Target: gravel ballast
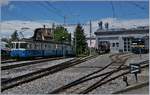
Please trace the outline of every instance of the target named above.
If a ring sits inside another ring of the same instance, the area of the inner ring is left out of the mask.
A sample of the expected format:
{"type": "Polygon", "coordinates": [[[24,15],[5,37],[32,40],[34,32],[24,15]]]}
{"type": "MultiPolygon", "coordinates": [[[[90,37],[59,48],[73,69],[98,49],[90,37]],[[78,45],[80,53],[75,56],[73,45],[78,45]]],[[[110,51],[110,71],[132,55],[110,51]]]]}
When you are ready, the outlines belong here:
{"type": "MultiPolygon", "coordinates": [[[[1,93],[6,94],[45,94],[49,92],[50,92],[55,89],[71,82],[81,77],[97,70],[110,63],[111,61],[110,57],[109,59],[110,54],[104,54],[106,55],[101,55],[95,58],[88,61],[82,63],[78,65],[76,65],[72,67],[56,73],[51,75],[46,76],[39,79],[37,79],[31,82],[26,83],[16,87],[6,90],[1,93]]],[[[114,80],[111,82],[96,89],[89,93],[92,94],[102,94],[111,93],[114,91],[125,87],[125,83],[122,80],[122,78],[117,78],[119,79],[114,80]]],[[[77,88],[72,88],[75,90],[80,89],[84,89],[98,80],[99,79],[96,79],[92,80],[76,87],[77,88]]],[[[135,82],[133,79],[133,75],[129,75],[128,74],[129,84],[131,84],[135,82]]],[[[138,80],[147,80],[147,78],[145,77],[143,78],[144,75],[141,74],[141,79],[138,80]]],[[[68,91],[68,92],[72,92],[74,95],[73,91],[69,90],[68,91]]],[[[105,72],[112,69],[108,69],[103,72],[105,72]]]]}

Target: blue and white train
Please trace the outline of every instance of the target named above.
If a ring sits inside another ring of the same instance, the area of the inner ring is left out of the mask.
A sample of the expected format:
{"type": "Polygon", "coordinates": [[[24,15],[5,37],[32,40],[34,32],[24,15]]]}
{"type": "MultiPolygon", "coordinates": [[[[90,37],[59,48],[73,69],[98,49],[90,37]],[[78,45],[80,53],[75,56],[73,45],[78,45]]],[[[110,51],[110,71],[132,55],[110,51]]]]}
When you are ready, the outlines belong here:
{"type": "Polygon", "coordinates": [[[13,41],[12,44],[12,48],[10,54],[11,57],[16,58],[27,58],[42,57],[49,57],[64,56],[72,56],[74,54],[72,46],[70,44],[64,43],[63,44],[61,43],[50,41],[41,41],[27,40],[23,40],[21,41],[13,41]]]}

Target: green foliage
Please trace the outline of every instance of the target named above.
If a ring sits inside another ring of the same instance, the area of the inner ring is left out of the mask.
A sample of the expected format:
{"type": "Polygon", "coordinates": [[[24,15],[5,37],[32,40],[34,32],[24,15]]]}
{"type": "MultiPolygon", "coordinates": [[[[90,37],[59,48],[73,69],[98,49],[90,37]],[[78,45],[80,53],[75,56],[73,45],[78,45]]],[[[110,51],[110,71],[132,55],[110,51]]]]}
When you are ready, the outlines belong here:
{"type": "Polygon", "coordinates": [[[59,26],[58,27],[57,26],[55,30],[54,28],[54,34],[53,32],[54,36],[54,40],[59,42],[64,41],[71,42],[71,37],[67,30],[68,29],[63,28],[65,27],[59,26]]]}
{"type": "Polygon", "coordinates": [[[84,30],[83,30],[81,25],[79,24],[78,24],[75,31],[74,36],[75,37],[74,40],[74,47],[75,45],[76,53],[77,55],[84,54],[86,53],[88,49],[87,48],[86,38],[84,34],[84,30]]]}

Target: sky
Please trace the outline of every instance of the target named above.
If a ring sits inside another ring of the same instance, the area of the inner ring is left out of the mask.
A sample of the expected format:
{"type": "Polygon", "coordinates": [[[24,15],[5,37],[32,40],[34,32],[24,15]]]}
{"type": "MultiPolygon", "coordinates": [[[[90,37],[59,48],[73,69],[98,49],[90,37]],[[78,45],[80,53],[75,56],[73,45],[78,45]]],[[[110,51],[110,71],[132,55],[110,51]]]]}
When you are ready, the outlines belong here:
{"type": "MultiPolygon", "coordinates": [[[[64,22],[64,17],[66,17],[65,22],[67,24],[88,23],[91,19],[92,23],[92,26],[94,32],[98,27],[97,23],[101,20],[105,22],[109,22],[111,24],[110,27],[115,26],[121,28],[128,28],[135,25],[146,25],[148,24],[149,16],[149,2],[147,1],[53,1],[36,1],[28,0],[26,1],[11,1],[3,3],[1,7],[1,13],[2,29],[3,31],[2,36],[9,36],[15,29],[19,29],[22,27],[29,27],[33,30],[38,27],[40,27],[44,24],[47,24],[48,27],[51,27],[51,25],[54,21],[57,24],[63,24],[64,22]]],[[[73,32],[75,27],[76,26],[71,26],[73,27],[68,27],[68,30],[73,32]]],[[[88,32],[89,28],[88,26],[86,27],[85,25],[84,29],[88,32]]],[[[24,33],[29,35],[29,32],[24,33]]]]}
{"type": "Polygon", "coordinates": [[[2,11],[1,13],[2,21],[11,20],[21,20],[40,21],[45,20],[61,22],[63,23],[64,21],[64,16],[66,16],[66,23],[76,23],[81,22],[79,23],[84,23],[90,20],[95,20],[110,17],[121,19],[131,19],[148,18],[148,9],[149,9],[147,0],[143,2],[141,1],[59,1],[55,2],[45,1],[10,1],[8,5],[2,6],[2,11]]]}

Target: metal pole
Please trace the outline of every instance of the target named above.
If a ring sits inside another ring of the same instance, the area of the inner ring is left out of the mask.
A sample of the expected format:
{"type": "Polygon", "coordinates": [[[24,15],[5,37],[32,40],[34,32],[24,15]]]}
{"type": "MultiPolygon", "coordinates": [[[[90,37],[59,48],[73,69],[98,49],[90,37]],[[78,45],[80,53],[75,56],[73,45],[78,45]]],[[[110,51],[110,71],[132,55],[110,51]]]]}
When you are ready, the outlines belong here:
{"type": "Polygon", "coordinates": [[[91,54],[91,38],[92,28],[92,24],[90,19],[90,56],[91,54]]]}
{"type": "Polygon", "coordinates": [[[62,57],[63,55],[63,42],[61,40],[62,48],[62,57]]]}
{"type": "Polygon", "coordinates": [[[63,44],[64,49],[63,53],[64,51],[63,56],[65,59],[65,52],[66,52],[65,48],[65,44],[63,44]]]}
{"type": "Polygon", "coordinates": [[[55,23],[53,23],[52,26],[52,31],[53,35],[52,33],[53,39],[54,41],[54,35],[55,23]]]}
{"type": "Polygon", "coordinates": [[[64,45],[64,41],[63,43],[64,37],[62,37],[62,49],[63,57],[65,57],[65,53],[64,48],[65,50],[64,45]]]}
{"type": "Polygon", "coordinates": [[[140,59],[142,59],[141,52],[141,48],[139,48],[140,50],[140,59]]]}
{"type": "Polygon", "coordinates": [[[76,40],[76,30],[74,35],[75,35],[74,39],[75,37],[75,55],[76,53],[76,45],[77,47],[76,43],[77,45],[76,40]]]}
{"type": "Polygon", "coordinates": [[[64,26],[66,23],[66,16],[64,16],[64,26]]]}
{"type": "Polygon", "coordinates": [[[137,83],[138,81],[137,73],[134,73],[136,81],[137,83]]]}

